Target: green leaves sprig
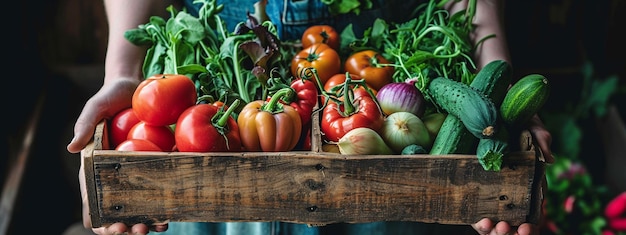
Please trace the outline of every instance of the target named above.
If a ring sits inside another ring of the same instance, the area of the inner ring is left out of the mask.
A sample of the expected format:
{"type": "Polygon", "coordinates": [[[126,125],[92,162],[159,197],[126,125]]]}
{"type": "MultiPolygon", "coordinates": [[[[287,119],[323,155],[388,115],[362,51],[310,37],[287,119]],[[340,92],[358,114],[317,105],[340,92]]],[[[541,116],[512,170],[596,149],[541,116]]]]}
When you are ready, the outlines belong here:
{"type": "Polygon", "coordinates": [[[469,37],[470,32],[474,30],[472,23],[475,13],[476,0],[471,0],[466,10],[452,14],[443,8],[449,0],[436,1],[432,0],[419,6],[415,12],[416,16],[407,22],[399,23],[390,23],[378,18],[371,27],[364,32],[363,38],[356,38],[350,25],[342,32],[343,46],[355,51],[370,48],[382,50],[385,57],[391,60],[396,69],[393,77],[395,82],[402,82],[409,78],[418,78],[417,86],[423,91],[431,78],[438,77],[445,77],[468,84],[472,82],[476,67],[471,56],[475,48],[469,37]]]}
{"type": "Polygon", "coordinates": [[[172,6],[167,7],[171,15],[167,20],[157,16],[152,16],[149,22],[127,31],[125,35],[126,39],[137,45],[145,45],[149,46],[144,62],[143,69],[144,76],[166,73],[185,74],[194,80],[199,96],[207,96],[216,97],[225,103],[239,99],[246,103],[264,97],[267,92],[265,86],[272,70],[280,64],[276,62],[280,56],[279,42],[274,26],[269,22],[258,23],[254,17],[248,14],[248,20],[239,24],[234,32],[229,32],[226,28],[225,23],[218,14],[222,11],[224,5],[218,5],[216,0],[195,0],[194,3],[202,3],[197,17],[191,15],[184,10],[178,11],[172,6]]]}

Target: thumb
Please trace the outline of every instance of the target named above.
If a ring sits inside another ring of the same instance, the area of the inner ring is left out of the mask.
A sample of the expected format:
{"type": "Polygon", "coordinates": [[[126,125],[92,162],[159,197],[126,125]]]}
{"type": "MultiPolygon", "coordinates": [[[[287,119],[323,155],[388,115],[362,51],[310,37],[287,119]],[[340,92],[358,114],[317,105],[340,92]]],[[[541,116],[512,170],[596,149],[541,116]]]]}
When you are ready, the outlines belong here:
{"type": "Polygon", "coordinates": [[[91,105],[86,105],[77,120],[74,127],[74,136],[70,142],[67,147],[68,152],[73,153],[77,153],[81,151],[88,143],[91,139],[93,135],[95,128],[96,124],[103,118],[100,110],[94,110],[91,105]]]}

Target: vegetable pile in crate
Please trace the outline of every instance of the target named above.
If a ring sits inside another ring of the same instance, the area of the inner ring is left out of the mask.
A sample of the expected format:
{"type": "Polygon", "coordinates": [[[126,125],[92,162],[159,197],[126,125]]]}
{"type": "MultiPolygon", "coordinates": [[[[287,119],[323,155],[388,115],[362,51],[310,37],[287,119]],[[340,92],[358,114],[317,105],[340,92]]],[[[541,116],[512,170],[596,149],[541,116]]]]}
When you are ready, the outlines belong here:
{"type": "Polygon", "coordinates": [[[259,22],[251,15],[232,32],[227,31],[218,14],[222,7],[211,0],[204,2],[198,18],[170,7],[171,19],[152,17],[148,23],[126,33],[132,43],[150,45],[144,64],[145,79],[136,90],[130,107],[98,125],[92,143],[82,151],[92,225],[96,227],[117,222],[152,224],[169,221],[283,221],[312,224],[349,223],[380,221],[415,221],[449,224],[470,224],[486,217],[516,225],[526,222],[538,223],[544,166],[529,134],[522,126],[543,106],[549,90],[547,80],[539,74],[531,74],[512,84],[510,64],[495,60],[478,71],[469,56],[472,48],[468,38],[475,2],[471,0],[467,11],[449,15],[431,0],[412,21],[391,25],[379,19],[361,38],[355,38],[349,26],[339,34],[329,25],[312,26],[297,42],[280,41],[271,22],[259,22]]]}

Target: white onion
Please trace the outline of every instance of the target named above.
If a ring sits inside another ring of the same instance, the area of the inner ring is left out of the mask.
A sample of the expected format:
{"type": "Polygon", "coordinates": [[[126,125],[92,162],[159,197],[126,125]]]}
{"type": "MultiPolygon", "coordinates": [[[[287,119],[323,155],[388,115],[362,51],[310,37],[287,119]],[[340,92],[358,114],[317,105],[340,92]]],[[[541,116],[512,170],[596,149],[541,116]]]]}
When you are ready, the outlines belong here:
{"type": "Polygon", "coordinates": [[[337,143],[338,148],[341,154],[348,155],[376,155],[380,154],[384,155],[389,154],[393,154],[393,151],[387,145],[384,141],[382,137],[375,131],[367,127],[359,127],[351,130],[346,133],[337,143]]]}
{"type": "Polygon", "coordinates": [[[412,113],[421,118],[424,114],[426,102],[422,93],[415,85],[415,80],[410,79],[405,82],[396,82],[387,84],[378,90],[376,97],[383,112],[387,115],[396,112],[403,111],[412,113]]]}
{"type": "Polygon", "coordinates": [[[429,133],[425,125],[419,117],[411,113],[402,111],[393,113],[386,117],[384,124],[381,131],[381,136],[384,141],[394,152],[399,153],[407,146],[414,144],[420,145],[425,148],[430,148],[431,142],[429,133]]]}

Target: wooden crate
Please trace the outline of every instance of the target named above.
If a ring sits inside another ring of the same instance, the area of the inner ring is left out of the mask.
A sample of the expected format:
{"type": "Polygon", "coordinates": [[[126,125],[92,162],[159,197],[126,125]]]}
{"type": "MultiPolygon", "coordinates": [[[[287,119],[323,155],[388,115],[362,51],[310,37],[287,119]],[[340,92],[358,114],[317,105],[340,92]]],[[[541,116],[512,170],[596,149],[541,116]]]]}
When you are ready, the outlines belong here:
{"type": "MultiPolygon", "coordinates": [[[[105,122],[97,126],[93,142],[81,153],[84,166],[92,225],[98,227],[116,222],[145,223],[188,221],[220,222],[233,221],[281,221],[321,225],[340,222],[353,223],[380,221],[413,221],[448,224],[471,224],[485,217],[498,221],[503,220],[515,225],[527,222],[538,224],[543,196],[541,192],[545,169],[531,143],[528,132],[521,139],[525,150],[512,152],[505,156],[503,168],[500,172],[484,171],[475,155],[385,155],[349,156],[321,151],[321,136],[313,134],[312,151],[217,153],[142,152],[122,152],[108,149],[105,122]]],[[[312,133],[319,133],[319,125],[314,125],[312,133]]]]}

